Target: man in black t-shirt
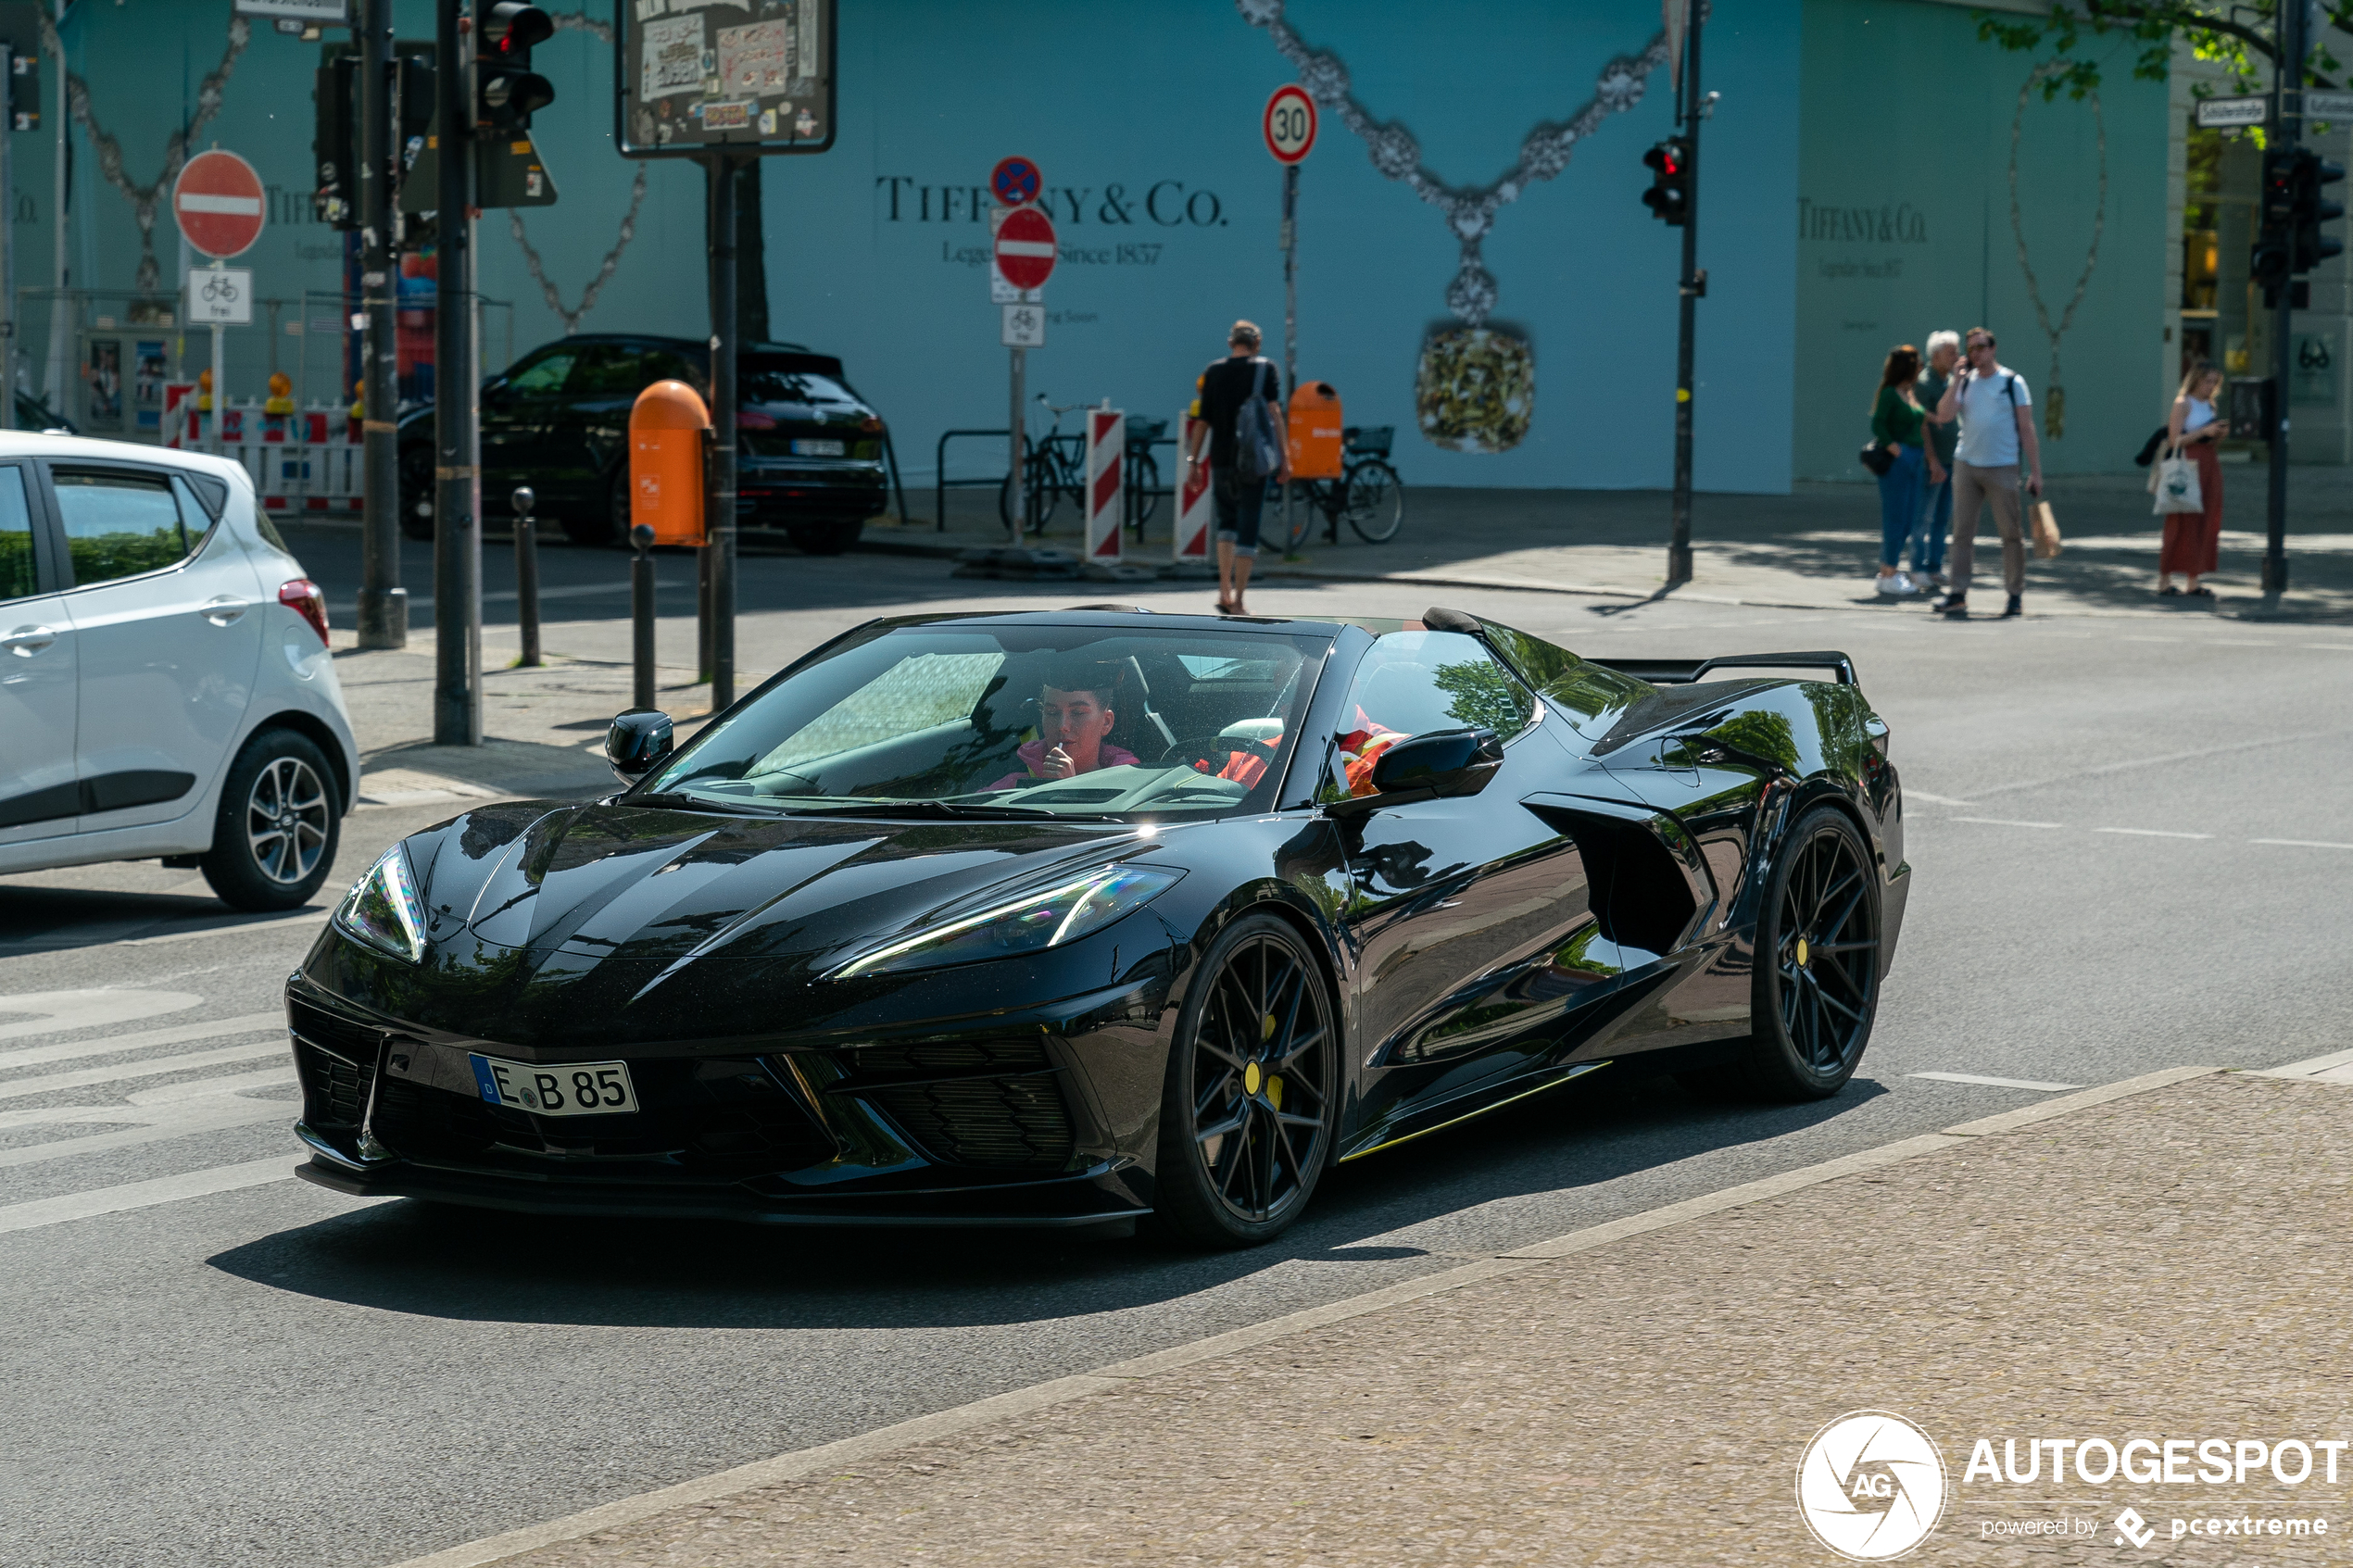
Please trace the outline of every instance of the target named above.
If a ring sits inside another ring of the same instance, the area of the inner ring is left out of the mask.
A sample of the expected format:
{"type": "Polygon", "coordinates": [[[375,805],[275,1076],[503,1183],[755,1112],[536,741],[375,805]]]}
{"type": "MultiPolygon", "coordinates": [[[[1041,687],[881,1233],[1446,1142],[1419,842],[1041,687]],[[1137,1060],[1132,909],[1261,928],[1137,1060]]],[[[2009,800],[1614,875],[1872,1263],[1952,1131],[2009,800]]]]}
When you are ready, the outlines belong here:
{"type": "Polygon", "coordinates": [[[1202,421],[1184,459],[1189,466],[1202,460],[1202,435],[1206,434],[1214,480],[1220,614],[1246,614],[1243,598],[1257,546],[1265,487],[1264,481],[1242,483],[1235,473],[1238,416],[1253,395],[1266,397],[1280,455],[1277,482],[1289,481],[1279,371],[1257,352],[1263,337],[1253,322],[1237,320],[1228,335],[1229,357],[1212,363],[1198,379],[1194,415],[1202,421]]]}

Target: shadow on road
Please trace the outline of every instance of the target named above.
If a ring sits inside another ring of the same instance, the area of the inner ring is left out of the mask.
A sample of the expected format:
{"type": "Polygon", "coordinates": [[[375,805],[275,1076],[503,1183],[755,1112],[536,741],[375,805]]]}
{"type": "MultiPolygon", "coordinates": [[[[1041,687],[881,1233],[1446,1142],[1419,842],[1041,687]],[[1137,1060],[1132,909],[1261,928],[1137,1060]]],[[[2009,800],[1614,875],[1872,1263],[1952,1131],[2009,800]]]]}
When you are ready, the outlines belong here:
{"type": "MultiPolygon", "coordinates": [[[[1799,1106],[1738,1106],[1699,1101],[1662,1075],[1605,1082],[1602,1074],[1456,1130],[1329,1173],[1303,1223],[1266,1248],[1208,1255],[1186,1249],[1148,1229],[1132,1241],[1076,1240],[1049,1232],[769,1229],[737,1224],[535,1218],[395,1201],[258,1240],[210,1258],[212,1267],[272,1289],[427,1318],[598,1326],[905,1329],[969,1327],[1089,1316],[1166,1303],[1289,1264],[1349,1264],[1432,1257],[1432,1249],[1389,1239],[1400,1231],[1491,1203],[1549,1197],[1831,1122],[1863,1109],[1887,1091],[1861,1078],[1835,1099],[1799,1106]]],[[[1558,1226],[1515,1236],[1506,1246],[1536,1241],[1558,1226]]]]}

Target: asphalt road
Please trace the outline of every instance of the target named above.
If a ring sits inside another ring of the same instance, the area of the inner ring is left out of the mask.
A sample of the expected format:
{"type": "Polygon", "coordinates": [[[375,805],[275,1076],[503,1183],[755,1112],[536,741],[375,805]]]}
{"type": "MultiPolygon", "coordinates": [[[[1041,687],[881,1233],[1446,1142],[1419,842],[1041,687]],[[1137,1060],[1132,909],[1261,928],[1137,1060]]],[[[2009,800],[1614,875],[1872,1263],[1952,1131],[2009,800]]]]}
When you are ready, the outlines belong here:
{"type": "MultiPolygon", "coordinates": [[[[268,1160],[293,1163],[291,1070],[266,1019],[320,919],[230,924],[191,874],[118,867],[0,880],[0,1564],[378,1564],[1355,1293],[1483,1254],[2038,1099],[2045,1091],[1915,1076],[1924,1073],[2089,1085],[2184,1061],[2268,1066],[2342,1047],[2353,1032],[2343,890],[2353,865],[2353,628],[2077,618],[1933,625],[1917,606],[1815,614],[1403,586],[1285,583],[1252,595],[1262,611],[1416,613],[1435,597],[1597,653],[1839,646],[1855,653],[1910,793],[1911,912],[1860,1076],[1840,1098],[1806,1108],[1726,1107],[1608,1073],[1333,1173],[1303,1223],[1268,1248],[1202,1258],[1156,1242],[840,1235],[434,1216],[402,1202],[354,1203],[261,1169],[249,1185],[100,1212],[268,1160]]],[[[747,562],[746,671],[761,671],[841,626],[900,607],[1094,601],[1205,603],[1207,591],[953,583],[938,563],[779,557],[747,562]]],[[[447,812],[428,806],[371,809],[347,818],[338,883],[394,838],[447,812]]],[[[551,622],[550,646],[596,659],[625,646],[625,625],[551,622]]],[[[329,553],[296,545],[340,602],[354,586],[329,553]]],[[[1673,1323],[1657,1324],[1656,1354],[1673,1356],[1673,1323]]]]}

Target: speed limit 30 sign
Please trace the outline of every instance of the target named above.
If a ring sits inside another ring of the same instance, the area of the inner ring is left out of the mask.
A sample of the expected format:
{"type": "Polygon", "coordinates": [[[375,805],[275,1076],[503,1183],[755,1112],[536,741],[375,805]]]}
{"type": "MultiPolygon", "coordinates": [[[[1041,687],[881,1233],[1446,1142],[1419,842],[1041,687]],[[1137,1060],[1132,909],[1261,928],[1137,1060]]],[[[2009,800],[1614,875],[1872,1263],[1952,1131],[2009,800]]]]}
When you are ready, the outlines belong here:
{"type": "Polygon", "coordinates": [[[1287,84],[1276,90],[1267,102],[1263,118],[1263,132],[1267,148],[1276,160],[1287,166],[1297,165],[1305,158],[1315,144],[1317,131],[1316,106],[1304,89],[1296,84],[1287,84]]]}

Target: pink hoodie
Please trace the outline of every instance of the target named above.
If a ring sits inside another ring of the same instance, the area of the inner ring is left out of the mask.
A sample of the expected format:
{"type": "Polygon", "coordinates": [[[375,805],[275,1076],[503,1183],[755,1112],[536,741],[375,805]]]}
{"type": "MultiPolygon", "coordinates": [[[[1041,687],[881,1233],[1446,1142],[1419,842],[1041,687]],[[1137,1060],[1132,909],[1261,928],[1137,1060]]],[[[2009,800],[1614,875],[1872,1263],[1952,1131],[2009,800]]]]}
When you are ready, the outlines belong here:
{"type": "MultiPolygon", "coordinates": [[[[1021,745],[1016,753],[1027,771],[1009,774],[986,787],[991,791],[1012,789],[1047,778],[1044,769],[1044,759],[1051,747],[1043,738],[1021,745]]],[[[1106,741],[1099,748],[1099,769],[1137,764],[1139,760],[1134,754],[1106,741]]]]}

